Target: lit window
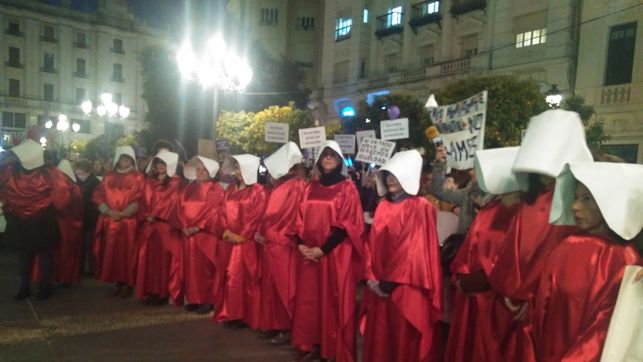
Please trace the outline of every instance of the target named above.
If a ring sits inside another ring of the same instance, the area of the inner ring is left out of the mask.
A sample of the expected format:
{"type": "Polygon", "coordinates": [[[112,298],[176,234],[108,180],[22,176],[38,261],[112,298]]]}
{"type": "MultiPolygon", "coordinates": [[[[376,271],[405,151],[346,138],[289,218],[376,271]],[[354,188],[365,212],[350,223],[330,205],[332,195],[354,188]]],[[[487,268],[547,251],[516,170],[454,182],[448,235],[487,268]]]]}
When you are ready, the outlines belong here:
{"type": "Polygon", "coordinates": [[[430,14],[434,14],[439,13],[440,2],[438,1],[434,1],[425,4],[424,9],[426,15],[430,14]]]}
{"type": "Polygon", "coordinates": [[[364,9],[363,12],[363,23],[368,23],[369,19],[369,11],[368,9],[364,9]]]}
{"type": "Polygon", "coordinates": [[[261,24],[270,25],[274,25],[278,24],[278,9],[274,8],[265,8],[261,9],[261,18],[260,20],[261,24]]]}
{"type": "Polygon", "coordinates": [[[399,25],[402,23],[402,6],[398,6],[389,10],[387,18],[387,27],[391,27],[399,25]]]}
{"type": "Polygon", "coordinates": [[[352,18],[339,18],[337,19],[336,28],[336,32],[335,37],[336,41],[346,39],[350,37],[352,26],[352,18]]]}
{"type": "Polygon", "coordinates": [[[543,28],[516,34],[516,40],[515,47],[519,48],[546,43],[546,28],[543,28]]]}

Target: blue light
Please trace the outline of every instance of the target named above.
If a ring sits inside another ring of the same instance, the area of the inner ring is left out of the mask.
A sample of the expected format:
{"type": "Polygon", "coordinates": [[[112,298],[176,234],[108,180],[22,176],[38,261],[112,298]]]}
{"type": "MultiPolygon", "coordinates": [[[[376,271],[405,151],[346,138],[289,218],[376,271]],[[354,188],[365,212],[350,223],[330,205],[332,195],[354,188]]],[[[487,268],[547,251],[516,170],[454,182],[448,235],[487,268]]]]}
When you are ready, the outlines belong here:
{"type": "Polygon", "coordinates": [[[351,117],[355,116],[356,113],[354,107],[350,106],[347,106],[343,108],[341,112],[342,117],[351,117]]]}

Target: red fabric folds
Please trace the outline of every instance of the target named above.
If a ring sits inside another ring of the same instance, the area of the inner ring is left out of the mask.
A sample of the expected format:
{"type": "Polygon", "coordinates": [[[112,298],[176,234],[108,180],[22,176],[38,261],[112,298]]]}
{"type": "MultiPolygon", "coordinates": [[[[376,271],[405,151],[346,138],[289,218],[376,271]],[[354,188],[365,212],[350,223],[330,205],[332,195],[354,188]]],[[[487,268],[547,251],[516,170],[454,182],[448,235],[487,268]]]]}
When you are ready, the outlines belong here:
{"type": "Polygon", "coordinates": [[[368,279],[393,282],[398,284],[389,297],[382,298],[369,291],[365,291],[363,303],[365,312],[364,347],[364,361],[433,361],[439,359],[436,324],[442,314],[442,277],[439,254],[439,245],[436,226],[436,210],[424,198],[413,196],[398,203],[383,201],[378,205],[369,237],[366,261],[366,273],[368,279]]]}
{"type": "Polygon", "coordinates": [[[220,305],[213,319],[218,322],[225,321],[242,320],[255,330],[259,327],[260,300],[260,276],[261,272],[260,251],[254,237],[264,212],[267,200],[267,194],[263,186],[259,184],[254,184],[241,189],[234,185],[229,186],[225,194],[225,207],[224,228],[242,237],[246,240],[239,244],[232,244],[226,240],[220,240],[221,259],[226,265],[225,274],[218,285],[224,289],[220,305]]]}
{"type": "Polygon", "coordinates": [[[291,237],[296,220],[298,211],[304,196],[307,183],[299,177],[294,177],[276,185],[270,194],[260,227],[259,231],[266,241],[262,248],[261,303],[259,329],[266,330],[291,330],[296,286],[296,269],[297,251],[296,246],[291,237]]]}
{"type": "Polygon", "coordinates": [[[67,176],[57,169],[49,167],[42,167],[29,172],[21,172],[16,170],[11,165],[2,170],[0,174],[0,199],[3,203],[3,212],[6,214],[12,214],[20,218],[26,219],[34,217],[39,215],[46,210],[49,206],[53,206],[57,210],[61,210],[67,205],[71,197],[69,189],[66,182],[67,176]]]}
{"type": "MultiPolygon", "coordinates": [[[[101,214],[98,219],[95,232],[94,253],[96,260],[96,277],[103,282],[124,282],[130,286],[134,286],[136,270],[137,253],[136,242],[137,223],[138,219],[134,216],[115,220],[106,215],[101,214]]],[[[94,192],[93,201],[98,205],[105,203],[112,210],[123,212],[125,208],[134,203],[140,204],[144,182],[144,177],[141,173],[134,171],[127,173],[112,172],[106,175],[94,192]]]]}
{"type": "MultiPolygon", "coordinates": [[[[493,325],[489,324],[492,319],[490,315],[494,316],[493,320],[502,320],[505,324],[511,322],[512,316],[494,291],[489,291],[467,295],[456,292],[453,315],[447,346],[446,360],[454,362],[495,361],[503,361],[500,352],[500,338],[497,334],[493,325]]],[[[477,214],[471,225],[464,241],[450,267],[455,281],[464,275],[482,271],[485,275],[489,275],[495,263],[495,259],[514,223],[519,204],[507,208],[499,199],[489,204],[477,214]]]]}
{"type": "Polygon", "coordinates": [[[172,177],[164,188],[163,181],[155,178],[146,179],[143,192],[143,196],[139,211],[139,218],[141,222],[138,233],[138,267],[136,286],[136,294],[139,299],[154,294],[162,298],[171,297],[175,305],[182,305],[182,248],[179,230],[170,227],[170,221],[176,209],[182,185],[181,179],[177,177],[172,177]],[[154,221],[148,221],[150,217],[154,217],[154,221]]]}
{"type": "Polygon", "coordinates": [[[581,361],[588,362],[599,361],[609,326],[610,319],[617,299],[620,284],[626,265],[641,264],[642,260],[633,246],[624,244],[618,244],[611,240],[597,236],[585,235],[575,235],[568,237],[557,246],[548,258],[539,284],[534,311],[534,336],[537,360],[543,362],[566,361],[581,361]]]}
{"type": "Polygon", "coordinates": [[[58,212],[57,219],[60,232],[60,241],[54,252],[54,259],[53,280],[62,283],[77,284],[80,282],[81,266],[81,255],[82,247],[81,232],[83,217],[83,200],[79,186],[69,179],[65,179],[66,184],[69,191],[70,200],[67,206],[58,212]]]}
{"type": "Polygon", "coordinates": [[[363,230],[362,210],[358,192],[352,181],[346,180],[327,187],[315,181],[310,184],[305,198],[300,208],[298,220],[298,233],[304,244],[309,247],[320,247],[332,233],[332,227],[339,227],[346,230],[347,238],[330,253],[317,262],[307,261],[299,254],[298,278],[291,343],[302,350],[309,350],[315,345],[319,345],[322,358],[334,358],[338,361],[352,361],[356,360],[355,286],[360,275],[356,274],[361,268],[361,258],[364,254],[364,247],[360,236],[363,230]]]}
{"type": "Polygon", "coordinates": [[[224,193],[220,185],[212,180],[205,182],[193,182],[185,186],[178,202],[175,223],[176,227],[180,230],[191,227],[199,227],[200,231],[190,236],[181,235],[182,249],[183,253],[182,266],[185,294],[185,298],[189,304],[214,304],[214,297],[213,292],[217,275],[225,270],[216,261],[218,240],[223,231],[221,222],[223,209],[224,193]]]}

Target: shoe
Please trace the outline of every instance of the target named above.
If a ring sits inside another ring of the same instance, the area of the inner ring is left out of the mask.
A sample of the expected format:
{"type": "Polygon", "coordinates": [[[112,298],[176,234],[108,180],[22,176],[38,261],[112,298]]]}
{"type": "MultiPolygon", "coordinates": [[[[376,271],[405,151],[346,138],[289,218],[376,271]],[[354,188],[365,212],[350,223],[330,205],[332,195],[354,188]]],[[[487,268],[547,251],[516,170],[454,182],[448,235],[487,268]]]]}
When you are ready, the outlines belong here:
{"type": "Polygon", "coordinates": [[[300,356],[297,360],[297,362],[308,362],[319,361],[321,358],[320,354],[319,347],[315,347],[312,351],[308,352],[303,352],[305,353],[300,354],[300,356]]]}
{"type": "Polygon", "coordinates": [[[210,313],[213,309],[213,308],[212,304],[202,304],[196,309],[195,313],[199,315],[202,315],[210,313]]]}
{"type": "Polygon", "coordinates": [[[270,339],[276,337],[279,333],[279,331],[273,330],[269,330],[265,331],[262,331],[258,332],[258,337],[261,339],[270,339]]]}
{"type": "Polygon", "coordinates": [[[278,346],[288,344],[290,341],[290,333],[288,332],[279,332],[276,336],[270,339],[269,344],[271,345],[278,346]]]}
{"type": "Polygon", "coordinates": [[[233,321],[232,328],[230,329],[235,330],[239,330],[244,329],[248,327],[248,324],[245,323],[240,320],[236,320],[238,321],[233,321]]]}
{"type": "Polygon", "coordinates": [[[191,312],[196,311],[199,307],[199,305],[197,304],[186,304],[184,307],[185,310],[189,312],[191,312]]]}
{"type": "Polygon", "coordinates": [[[223,328],[226,329],[233,329],[234,322],[228,321],[224,321],[222,324],[223,328]]]}
{"type": "Polygon", "coordinates": [[[132,295],[133,289],[132,287],[124,285],[121,289],[120,293],[119,294],[120,297],[126,299],[124,298],[128,298],[132,295]]]}
{"type": "Polygon", "coordinates": [[[31,296],[31,290],[29,285],[22,285],[19,290],[19,292],[12,298],[15,300],[23,300],[31,296]]]}
{"type": "Polygon", "coordinates": [[[35,299],[38,301],[43,301],[52,297],[53,295],[53,288],[51,284],[41,284],[38,292],[35,299]]]}

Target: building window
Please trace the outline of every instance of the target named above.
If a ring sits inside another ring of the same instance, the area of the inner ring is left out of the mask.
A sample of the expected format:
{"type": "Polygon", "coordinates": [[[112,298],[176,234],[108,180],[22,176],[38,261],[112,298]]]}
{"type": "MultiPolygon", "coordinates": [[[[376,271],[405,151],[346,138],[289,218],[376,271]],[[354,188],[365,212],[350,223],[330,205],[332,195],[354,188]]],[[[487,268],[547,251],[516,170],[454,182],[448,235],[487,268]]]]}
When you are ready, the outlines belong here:
{"type": "Polygon", "coordinates": [[[428,66],[432,65],[435,61],[435,55],[434,46],[435,45],[431,44],[419,48],[419,60],[420,66],[428,66]]]}
{"type": "Polygon", "coordinates": [[[605,75],[605,86],[613,85],[631,83],[632,79],[632,73],[634,62],[634,54],[636,43],[636,32],[637,22],[613,26],[610,30],[608,48],[607,65],[605,75]]]}
{"type": "Polygon", "coordinates": [[[6,65],[13,67],[21,68],[22,66],[20,62],[20,48],[16,47],[9,47],[9,57],[8,61],[6,65]]]}
{"type": "Polygon", "coordinates": [[[478,34],[470,34],[461,38],[462,50],[461,57],[472,57],[478,53],[478,34]]]}
{"type": "Polygon", "coordinates": [[[20,30],[20,24],[18,20],[9,20],[7,28],[5,32],[6,34],[11,35],[18,36],[22,36],[23,34],[20,30]]]}
{"type": "Polygon", "coordinates": [[[390,73],[394,73],[398,71],[398,54],[390,54],[385,56],[383,60],[384,62],[384,66],[386,71],[390,73]]]}
{"type": "Polygon", "coordinates": [[[111,48],[112,53],[120,54],[124,54],[123,43],[122,39],[119,39],[115,38],[114,40],[113,38],[113,43],[112,50],[111,48]]]}
{"type": "Polygon", "coordinates": [[[297,17],[296,20],[296,29],[309,30],[314,30],[315,24],[315,18],[313,17],[297,17]]]}
{"type": "Polygon", "coordinates": [[[43,87],[43,97],[45,101],[53,102],[54,100],[54,86],[51,84],[44,84],[43,87]]]}
{"type": "Polygon", "coordinates": [[[262,9],[261,10],[261,16],[260,23],[264,25],[274,25],[278,24],[278,9],[276,8],[264,8],[262,9]]]}
{"type": "Polygon", "coordinates": [[[362,19],[364,24],[368,23],[369,19],[369,9],[365,8],[364,10],[363,8],[363,14],[362,19]]]}
{"type": "Polygon", "coordinates": [[[402,6],[397,6],[397,7],[389,9],[388,13],[387,14],[386,24],[388,28],[397,26],[401,25],[402,21],[402,6]]]}
{"type": "Polygon", "coordinates": [[[76,88],[76,103],[80,105],[80,104],[86,100],[86,90],[83,88],[76,88]]]}
{"type": "Polygon", "coordinates": [[[55,38],[55,32],[54,27],[49,25],[45,25],[44,27],[43,25],[43,33],[41,37],[41,41],[56,43],[57,41],[55,38]]]}
{"type": "Polygon", "coordinates": [[[111,80],[115,82],[123,82],[124,80],[122,74],[122,64],[114,63],[113,66],[113,71],[111,80]]]}
{"type": "Polygon", "coordinates": [[[16,79],[9,79],[9,96],[14,97],[20,97],[20,81],[16,79]]]}
{"type": "Polygon", "coordinates": [[[433,1],[431,2],[427,2],[423,4],[422,9],[422,14],[425,15],[439,14],[440,10],[440,1],[433,1]]]}
{"type": "Polygon", "coordinates": [[[83,78],[87,77],[86,68],[86,60],[81,58],[77,58],[76,61],[76,69],[75,76],[78,77],[83,78]]]}
{"type": "Polygon", "coordinates": [[[335,41],[339,41],[350,38],[351,34],[352,26],[352,18],[338,18],[336,24],[335,41]]]}
{"type": "Polygon", "coordinates": [[[360,69],[359,78],[361,79],[366,78],[367,74],[366,73],[366,59],[362,59],[360,62],[360,69]]]}
{"type": "Polygon", "coordinates": [[[54,54],[48,53],[44,53],[43,66],[42,71],[48,73],[55,73],[54,64],[54,54]]]}
{"type": "Polygon", "coordinates": [[[516,41],[515,48],[521,48],[546,43],[547,32],[546,28],[541,28],[543,29],[538,29],[518,34],[516,34],[516,41]]]}
{"type": "Polygon", "coordinates": [[[26,116],[24,113],[2,112],[2,126],[7,128],[26,129],[26,116]]]}
{"type": "Polygon", "coordinates": [[[76,35],[76,40],[74,44],[74,47],[79,48],[88,48],[87,39],[87,34],[83,32],[77,32],[76,35]]]}
{"type": "Polygon", "coordinates": [[[547,37],[547,23],[546,21],[547,11],[540,11],[538,12],[531,13],[514,18],[515,48],[522,48],[546,43],[547,37]]]}
{"type": "Polygon", "coordinates": [[[348,80],[349,61],[345,61],[343,62],[337,63],[334,65],[333,76],[333,83],[335,84],[346,83],[348,80]]]}

